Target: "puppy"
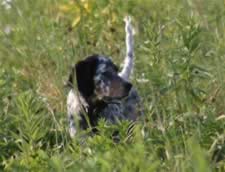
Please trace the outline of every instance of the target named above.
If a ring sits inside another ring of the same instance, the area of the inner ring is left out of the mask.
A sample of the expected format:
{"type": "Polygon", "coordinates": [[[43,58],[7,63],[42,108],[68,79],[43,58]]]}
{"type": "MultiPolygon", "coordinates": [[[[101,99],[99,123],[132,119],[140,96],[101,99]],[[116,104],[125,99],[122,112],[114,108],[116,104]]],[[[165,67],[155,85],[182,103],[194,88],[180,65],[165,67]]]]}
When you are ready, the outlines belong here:
{"type": "Polygon", "coordinates": [[[113,63],[111,59],[105,56],[101,55],[94,55],[90,56],[83,60],[78,62],[73,68],[69,76],[68,83],[70,89],[69,93],[67,97],[67,110],[69,122],[69,132],[71,137],[74,137],[77,131],[77,127],[80,127],[82,129],[93,128],[97,125],[99,118],[104,118],[107,122],[111,123],[115,123],[119,120],[127,119],[133,121],[137,120],[142,115],[142,111],[140,109],[140,98],[137,92],[130,82],[129,79],[132,71],[133,65],[134,52],[133,47],[133,31],[130,17],[126,17],[125,20],[126,42],[126,56],[123,68],[121,72],[118,71],[118,67],[113,63]],[[74,87],[76,83],[77,87],[74,87]]]}

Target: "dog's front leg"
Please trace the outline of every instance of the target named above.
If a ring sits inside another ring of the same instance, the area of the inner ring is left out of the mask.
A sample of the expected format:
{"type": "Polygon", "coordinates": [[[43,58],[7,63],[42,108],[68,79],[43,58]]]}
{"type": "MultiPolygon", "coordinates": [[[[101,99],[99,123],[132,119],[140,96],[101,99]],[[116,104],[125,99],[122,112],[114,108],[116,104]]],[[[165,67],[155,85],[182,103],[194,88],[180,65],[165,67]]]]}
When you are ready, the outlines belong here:
{"type": "Polygon", "coordinates": [[[77,131],[75,127],[74,116],[78,113],[79,113],[80,110],[79,103],[77,95],[76,95],[74,90],[71,89],[67,97],[67,111],[69,126],[69,133],[71,137],[74,137],[77,131]]]}
{"type": "Polygon", "coordinates": [[[124,18],[125,24],[126,40],[126,55],[123,68],[121,72],[119,74],[123,79],[128,80],[129,80],[130,75],[131,75],[134,63],[134,47],[133,32],[133,28],[131,24],[131,18],[128,16],[124,18]]]}

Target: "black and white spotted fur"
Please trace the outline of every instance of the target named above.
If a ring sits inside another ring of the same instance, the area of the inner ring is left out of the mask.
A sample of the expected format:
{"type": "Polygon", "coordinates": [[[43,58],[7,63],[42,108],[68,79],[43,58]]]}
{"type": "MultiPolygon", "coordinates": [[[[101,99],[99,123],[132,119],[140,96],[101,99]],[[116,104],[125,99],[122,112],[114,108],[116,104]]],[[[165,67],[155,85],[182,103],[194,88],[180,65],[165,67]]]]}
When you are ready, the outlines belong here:
{"type": "Polygon", "coordinates": [[[67,100],[67,107],[69,122],[69,131],[71,138],[75,135],[77,131],[77,127],[80,127],[82,129],[86,129],[89,127],[95,127],[99,119],[102,118],[111,123],[115,123],[119,120],[126,119],[134,121],[140,117],[141,113],[139,108],[140,104],[140,99],[136,90],[129,81],[133,66],[134,51],[133,50],[133,32],[131,22],[131,20],[128,16],[125,20],[126,42],[126,46],[127,48],[125,61],[124,66],[121,72],[118,72],[117,66],[113,63],[111,59],[105,56],[99,55],[94,55],[90,56],[83,60],[78,62],[73,69],[69,77],[68,84],[71,88],[68,95],[67,100]],[[77,83],[77,89],[73,86],[77,83]]]}

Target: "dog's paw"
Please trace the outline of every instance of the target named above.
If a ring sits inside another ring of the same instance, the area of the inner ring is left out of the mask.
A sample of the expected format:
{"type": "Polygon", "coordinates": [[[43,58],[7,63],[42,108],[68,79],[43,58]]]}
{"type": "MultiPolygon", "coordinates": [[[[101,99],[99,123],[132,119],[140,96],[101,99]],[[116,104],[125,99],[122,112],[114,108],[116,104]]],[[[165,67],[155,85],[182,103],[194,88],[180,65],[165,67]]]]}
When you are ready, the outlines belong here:
{"type": "Polygon", "coordinates": [[[69,130],[70,137],[73,138],[76,134],[76,129],[74,127],[70,127],[69,130]]]}

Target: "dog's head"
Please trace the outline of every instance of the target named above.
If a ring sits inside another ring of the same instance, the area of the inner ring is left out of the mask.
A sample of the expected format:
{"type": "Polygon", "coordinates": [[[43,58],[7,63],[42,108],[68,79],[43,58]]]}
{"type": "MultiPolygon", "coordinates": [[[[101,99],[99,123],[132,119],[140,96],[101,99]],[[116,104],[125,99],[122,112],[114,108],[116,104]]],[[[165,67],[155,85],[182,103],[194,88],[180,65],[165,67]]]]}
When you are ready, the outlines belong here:
{"type": "Polygon", "coordinates": [[[70,75],[69,79],[69,83],[71,84],[73,80],[74,72],[76,72],[77,86],[79,91],[85,98],[89,98],[93,96],[95,96],[96,99],[101,100],[107,99],[122,98],[128,96],[130,90],[132,86],[131,83],[128,82],[121,78],[118,74],[118,69],[116,65],[108,58],[103,56],[98,55],[94,55],[88,57],[84,60],[78,62],[70,75]]]}

